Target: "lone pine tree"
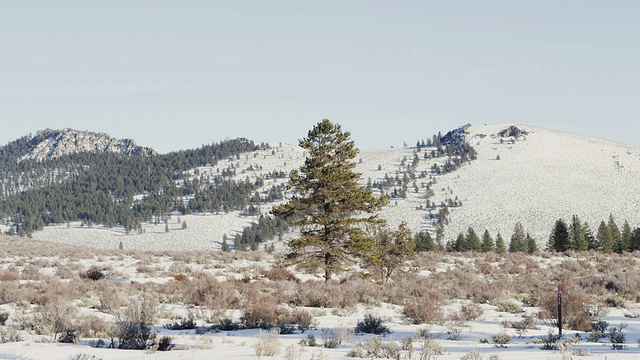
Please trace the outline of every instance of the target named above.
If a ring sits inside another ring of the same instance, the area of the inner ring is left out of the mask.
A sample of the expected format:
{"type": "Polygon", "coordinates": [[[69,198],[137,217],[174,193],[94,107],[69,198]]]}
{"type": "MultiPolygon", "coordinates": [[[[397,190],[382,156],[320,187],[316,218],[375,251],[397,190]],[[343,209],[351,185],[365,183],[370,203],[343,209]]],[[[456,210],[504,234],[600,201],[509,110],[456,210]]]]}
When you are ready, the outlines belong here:
{"type": "Polygon", "coordinates": [[[299,141],[299,145],[308,153],[302,168],[291,173],[289,187],[294,194],[287,203],[274,208],[272,213],[277,216],[291,217],[301,230],[300,235],[289,241],[289,251],[286,255],[287,260],[302,267],[323,269],[325,282],[330,280],[335,272],[345,270],[344,266],[366,258],[374,253],[375,240],[365,229],[365,224],[383,223],[374,212],[389,201],[387,197],[378,198],[369,190],[359,184],[361,174],[354,171],[356,165],[353,160],[359,152],[350,138],[350,133],[342,131],[341,126],[324,119],[310,130],[307,137],[299,141]]]}

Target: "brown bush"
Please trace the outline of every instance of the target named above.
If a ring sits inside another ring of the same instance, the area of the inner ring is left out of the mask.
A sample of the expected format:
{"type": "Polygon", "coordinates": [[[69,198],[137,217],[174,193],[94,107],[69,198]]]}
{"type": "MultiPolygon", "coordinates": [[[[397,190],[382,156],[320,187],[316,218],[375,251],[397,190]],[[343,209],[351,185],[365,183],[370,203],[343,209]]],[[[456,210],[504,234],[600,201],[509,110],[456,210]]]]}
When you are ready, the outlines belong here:
{"type": "Polygon", "coordinates": [[[275,267],[263,273],[265,277],[272,281],[294,281],[299,282],[294,273],[289,270],[285,268],[279,267],[275,267]]]}
{"type": "Polygon", "coordinates": [[[410,299],[403,309],[403,313],[409,320],[412,324],[442,324],[444,321],[444,315],[442,311],[442,307],[443,305],[441,296],[434,292],[431,296],[420,298],[414,298],[410,299]]]}
{"type": "MultiPolygon", "coordinates": [[[[246,303],[243,310],[243,314],[241,318],[242,323],[248,328],[253,329],[257,328],[266,329],[270,329],[279,323],[279,316],[282,312],[277,311],[277,303],[274,297],[267,295],[262,295],[252,299],[246,303]]],[[[286,322],[286,320],[282,318],[282,322],[286,322]]]]}
{"type": "Polygon", "coordinates": [[[0,281],[4,281],[2,282],[9,281],[17,281],[21,280],[21,277],[17,272],[8,270],[1,273],[0,274],[0,281]]]}
{"type": "MultiPolygon", "coordinates": [[[[563,325],[570,329],[581,331],[589,331],[591,327],[592,317],[588,309],[585,305],[594,303],[594,299],[590,297],[580,288],[572,284],[566,285],[561,283],[563,325]]],[[[557,308],[557,291],[550,291],[543,294],[541,298],[537,300],[540,307],[539,318],[552,326],[557,326],[557,319],[558,315],[557,308]]]]}

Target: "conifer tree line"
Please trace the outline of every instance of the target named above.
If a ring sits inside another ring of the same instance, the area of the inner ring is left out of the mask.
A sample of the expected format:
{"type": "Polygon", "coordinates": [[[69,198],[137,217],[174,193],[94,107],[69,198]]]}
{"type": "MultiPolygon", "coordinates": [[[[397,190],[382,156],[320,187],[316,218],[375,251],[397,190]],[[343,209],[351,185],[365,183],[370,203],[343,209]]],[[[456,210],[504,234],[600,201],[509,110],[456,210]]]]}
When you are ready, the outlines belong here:
{"type": "MultiPolygon", "coordinates": [[[[26,136],[0,148],[0,214],[13,224],[7,234],[27,236],[49,224],[57,224],[81,221],[83,225],[103,224],[110,227],[121,224],[128,231],[142,231],[141,222],[162,222],[174,209],[184,214],[192,211],[225,212],[238,210],[253,211],[256,216],[261,203],[282,199],[284,187],[271,187],[263,197],[258,192],[264,185],[264,179],[238,181],[228,178],[236,170],[226,169],[212,179],[197,178],[191,179],[187,171],[200,166],[217,165],[220,160],[230,158],[239,158],[240,154],[268,148],[267,144],[258,145],[246,139],[229,140],[192,150],[185,150],[164,155],[129,157],[114,153],[100,153],[84,152],[41,161],[19,158],[35,144],[43,141],[37,137],[26,136]],[[145,194],[143,200],[134,200],[134,195],[145,194]]],[[[281,178],[283,174],[271,174],[281,178]]]]}
{"type": "MultiPolygon", "coordinates": [[[[626,220],[620,228],[611,214],[607,221],[601,221],[597,231],[593,232],[587,222],[581,221],[577,215],[573,215],[569,224],[563,219],[558,219],[553,226],[545,250],[549,251],[562,252],[571,250],[576,251],[585,251],[592,250],[607,253],[614,253],[632,252],[640,249],[640,227],[632,228],[626,220]]],[[[499,232],[494,239],[487,229],[480,237],[472,227],[468,228],[466,233],[460,233],[454,240],[450,240],[443,246],[438,240],[434,240],[429,232],[423,231],[416,233],[414,239],[416,251],[479,252],[495,252],[501,254],[507,252],[535,253],[539,250],[536,240],[525,230],[522,224],[517,222],[507,245],[499,232]]]]}

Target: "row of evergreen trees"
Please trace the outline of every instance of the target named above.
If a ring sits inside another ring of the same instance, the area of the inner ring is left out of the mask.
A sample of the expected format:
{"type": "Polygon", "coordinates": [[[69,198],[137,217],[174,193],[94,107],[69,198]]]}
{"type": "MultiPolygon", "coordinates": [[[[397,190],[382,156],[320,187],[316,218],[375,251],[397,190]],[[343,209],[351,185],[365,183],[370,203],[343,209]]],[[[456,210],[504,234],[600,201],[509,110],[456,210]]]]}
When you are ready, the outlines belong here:
{"type": "Polygon", "coordinates": [[[640,228],[631,229],[629,223],[625,221],[621,231],[612,214],[607,221],[601,221],[595,236],[587,223],[581,221],[577,215],[573,215],[571,222],[567,224],[564,219],[558,219],[555,223],[547,244],[547,250],[562,252],[568,250],[574,250],[578,251],[593,250],[601,251],[607,253],[622,253],[628,251],[630,252],[640,250],[640,228]]]}

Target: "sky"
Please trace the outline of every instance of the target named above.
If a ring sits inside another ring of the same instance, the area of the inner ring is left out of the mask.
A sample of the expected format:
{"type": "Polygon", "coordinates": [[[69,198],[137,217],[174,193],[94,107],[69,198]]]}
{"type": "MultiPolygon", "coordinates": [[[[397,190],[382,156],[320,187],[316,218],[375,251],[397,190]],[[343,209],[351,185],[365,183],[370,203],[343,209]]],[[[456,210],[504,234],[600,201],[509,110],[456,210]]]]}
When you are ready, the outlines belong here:
{"type": "Polygon", "coordinates": [[[640,1],[537,0],[533,1],[428,1],[350,1],[242,1],[84,0],[74,1],[0,0],[0,145],[45,128],[68,128],[105,132],[119,138],[131,138],[162,153],[193,148],[230,138],[244,137],[258,142],[295,143],[324,117],[342,125],[360,148],[382,148],[410,143],[468,124],[526,124],[640,145],[640,1]]]}

